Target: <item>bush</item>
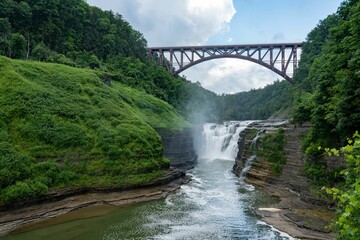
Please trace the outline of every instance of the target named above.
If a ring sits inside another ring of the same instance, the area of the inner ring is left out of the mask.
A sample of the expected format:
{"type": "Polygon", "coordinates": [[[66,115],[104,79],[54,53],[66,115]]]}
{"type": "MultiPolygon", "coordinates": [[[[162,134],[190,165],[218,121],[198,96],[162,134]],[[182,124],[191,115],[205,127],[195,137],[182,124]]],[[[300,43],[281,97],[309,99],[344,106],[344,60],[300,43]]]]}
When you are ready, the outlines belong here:
{"type": "Polygon", "coordinates": [[[28,177],[30,173],[30,168],[31,162],[30,158],[15,151],[12,146],[8,143],[0,143],[0,189],[12,184],[17,181],[22,180],[28,177]]]}
{"type": "Polygon", "coordinates": [[[14,184],[4,189],[1,197],[3,202],[6,204],[14,203],[12,202],[19,200],[23,200],[37,196],[47,193],[48,189],[48,187],[44,184],[38,181],[30,182],[28,183],[19,181],[14,184]]]}
{"type": "MultiPolygon", "coordinates": [[[[352,139],[348,140],[348,145],[340,149],[340,151],[345,157],[347,162],[347,166],[345,170],[340,173],[345,176],[345,185],[344,189],[332,188],[326,188],[327,193],[332,194],[334,199],[338,201],[338,217],[333,226],[335,227],[339,234],[339,239],[354,240],[360,239],[360,135],[357,131],[352,139]]],[[[339,151],[334,149],[326,149],[326,151],[329,155],[333,154],[338,156],[339,151]]]]}
{"type": "Polygon", "coordinates": [[[257,154],[264,157],[270,162],[271,168],[273,174],[278,175],[281,173],[283,166],[286,162],[286,157],[283,149],[286,142],[286,140],[284,134],[284,129],[280,128],[275,132],[276,133],[266,135],[260,142],[259,147],[257,151],[257,154]]]}

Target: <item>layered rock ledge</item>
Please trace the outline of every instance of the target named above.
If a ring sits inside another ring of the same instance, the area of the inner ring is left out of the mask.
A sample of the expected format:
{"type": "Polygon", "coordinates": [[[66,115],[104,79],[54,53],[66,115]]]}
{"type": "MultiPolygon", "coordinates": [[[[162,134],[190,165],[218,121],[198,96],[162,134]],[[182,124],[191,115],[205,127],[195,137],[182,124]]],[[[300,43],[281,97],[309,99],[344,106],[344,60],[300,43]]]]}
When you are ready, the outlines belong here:
{"type": "Polygon", "coordinates": [[[9,233],[54,217],[56,217],[82,208],[108,204],[116,206],[152,200],[162,198],[175,191],[183,184],[189,181],[185,174],[184,170],[193,168],[196,162],[197,156],[194,149],[192,134],[192,129],[188,128],[181,131],[174,131],[159,129],[157,131],[162,138],[162,142],[164,147],[164,155],[170,159],[171,170],[164,176],[146,184],[122,186],[118,187],[94,187],[68,188],[50,191],[49,193],[36,199],[19,202],[10,207],[0,206],[0,237],[9,233]]]}
{"type": "Polygon", "coordinates": [[[281,127],[285,130],[284,133],[286,140],[284,150],[287,160],[280,175],[277,176],[272,173],[269,162],[265,159],[261,157],[256,157],[250,169],[245,175],[245,181],[250,184],[254,185],[263,189],[271,195],[279,198],[279,203],[269,206],[263,206],[257,209],[256,213],[267,223],[282,231],[287,233],[295,238],[302,239],[334,239],[336,236],[327,229],[335,215],[332,203],[318,197],[315,193],[311,191],[311,184],[309,179],[304,175],[303,171],[305,163],[305,155],[301,150],[300,141],[301,137],[308,131],[310,126],[305,125],[301,127],[282,122],[280,125],[273,121],[269,122],[264,122],[252,123],[241,135],[239,141],[239,152],[233,170],[235,174],[240,175],[244,167],[247,160],[251,155],[251,151],[249,147],[258,130],[263,129],[268,133],[274,131],[277,127],[281,127]]]}
{"type": "Polygon", "coordinates": [[[24,228],[28,228],[33,225],[55,217],[63,215],[72,211],[84,208],[108,204],[113,206],[117,206],[147,201],[158,199],[165,197],[169,194],[177,190],[182,184],[186,183],[190,180],[183,171],[173,170],[163,177],[158,179],[153,182],[143,185],[139,185],[125,186],[117,188],[113,187],[102,187],[67,189],[62,189],[57,191],[53,191],[41,198],[37,199],[37,203],[31,202],[22,202],[10,209],[0,209],[0,237],[15,231],[20,231],[24,228]]]}

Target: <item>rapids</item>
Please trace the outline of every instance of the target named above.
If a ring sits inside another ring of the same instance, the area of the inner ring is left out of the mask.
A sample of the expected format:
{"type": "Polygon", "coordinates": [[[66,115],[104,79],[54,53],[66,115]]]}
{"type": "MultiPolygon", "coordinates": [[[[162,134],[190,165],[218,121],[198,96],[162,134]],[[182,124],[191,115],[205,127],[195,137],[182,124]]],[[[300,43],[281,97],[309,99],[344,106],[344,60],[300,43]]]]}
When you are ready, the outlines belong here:
{"type": "Polygon", "coordinates": [[[87,209],[87,211],[101,211],[105,208],[109,208],[106,214],[93,217],[77,218],[60,222],[55,219],[50,223],[27,232],[11,235],[3,238],[7,240],[46,239],[58,240],[69,239],[82,239],[86,240],[97,239],[105,240],[128,239],[236,239],[291,239],[291,237],[260,221],[254,212],[258,204],[273,203],[274,199],[267,197],[264,193],[245,183],[231,172],[237,152],[237,143],[239,134],[251,122],[228,122],[223,124],[205,124],[199,141],[198,152],[199,157],[197,166],[186,173],[193,178],[188,184],[182,186],[179,191],[163,199],[134,205],[119,207],[105,206],[87,209]]]}

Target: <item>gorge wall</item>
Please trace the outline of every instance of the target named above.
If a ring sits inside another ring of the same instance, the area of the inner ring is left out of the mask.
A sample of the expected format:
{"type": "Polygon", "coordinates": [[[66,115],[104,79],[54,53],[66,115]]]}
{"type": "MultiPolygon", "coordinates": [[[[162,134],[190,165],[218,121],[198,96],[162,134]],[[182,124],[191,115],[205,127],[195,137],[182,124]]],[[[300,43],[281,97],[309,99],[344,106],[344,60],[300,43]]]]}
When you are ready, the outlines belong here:
{"type": "Polygon", "coordinates": [[[239,150],[233,170],[236,175],[240,175],[241,172],[249,158],[253,153],[249,146],[259,130],[265,130],[265,134],[260,137],[260,142],[262,137],[275,131],[279,127],[283,127],[286,140],[284,150],[286,157],[286,163],[284,166],[280,175],[275,175],[271,170],[270,164],[264,157],[256,156],[256,158],[252,163],[251,168],[247,171],[245,180],[251,184],[263,186],[269,185],[273,188],[278,187],[287,191],[291,190],[291,191],[301,195],[302,197],[307,198],[310,181],[303,173],[303,169],[305,165],[306,156],[301,149],[300,142],[301,136],[307,132],[309,128],[307,126],[297,127],[285,123],[277,125],[273,125],[270,122],[260,123],[251,124],[242,134],[239,140],[239,150]]]}
{"type": "Polygon", "coordinates": [[[279,202],[265,208],[259,208],[256,213],[261,216],[262,220],[272,225],[280,230],[288,233],[294,237],[302,239],[333,239],[334,235],[327,228],[334,216],[333,203],[323,196],[319,195],[319,191],[314,188],[311,184],[311,180],[306,177],[304,173],[304,169],[306,157],[301,149],[300,142],[302,136],[308,131],[310,126],[305,125],[301,127],[284,123],[279,125],[269,122],[260,122],[249,125],[246,130],[241,133],[238,143],[239,147],[239,151],[232,171],[239,176],[241,175],[247,183],[260,187],[271,195],[279,198],[279,202]],[[259,141],[267,134],[275,131],[277,127],[283,127],[286,141],[284,148],[284,152],[286,156],[286,162],[280,174],[277,175],[272,172],[270,162],[263,157],[257,156],[252,162],[251,167],[246,172],[242,172],[249,159],[254,153],[250,146],[252,141],[260,129],[265,130],[265,134],[261,135],[259,141]]]}
{"type": "Polygon", "coordinates": [[[173,131],[162,129],[158,129],[156,130],[162,139],[162,143],[164,147],[164,156],[170,159],[170,166],[176,168],[185,170],[193,168],[197,160],[197,156],[194,147],[194,143],[192,133],[192,128],[185,128],[180,131],[173,131]]]}

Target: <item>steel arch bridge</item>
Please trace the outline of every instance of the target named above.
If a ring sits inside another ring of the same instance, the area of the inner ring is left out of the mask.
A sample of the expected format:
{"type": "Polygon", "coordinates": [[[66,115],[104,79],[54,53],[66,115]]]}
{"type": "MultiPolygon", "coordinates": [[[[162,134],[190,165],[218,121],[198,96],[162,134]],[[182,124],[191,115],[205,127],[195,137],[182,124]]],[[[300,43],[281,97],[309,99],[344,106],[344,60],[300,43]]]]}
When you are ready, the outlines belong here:
{"type": "Polygon", "coordinates": [[[246,60],[256,63],[269,69],[281,76],[292,84],[293,82],[292,76],[298,65],[298,58],[300,54],[302,43],[275,43],[273,44],[259,44],[237,45],[224,45],[202,46],[163,47],[152,48],[148,48],[148,54],[150,58],[156,61],[174,75],[177,75],[183,71],[195,65],[208,60],[223,58],[234,58],[246,60]]]}

